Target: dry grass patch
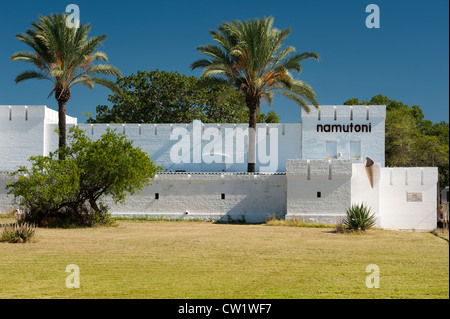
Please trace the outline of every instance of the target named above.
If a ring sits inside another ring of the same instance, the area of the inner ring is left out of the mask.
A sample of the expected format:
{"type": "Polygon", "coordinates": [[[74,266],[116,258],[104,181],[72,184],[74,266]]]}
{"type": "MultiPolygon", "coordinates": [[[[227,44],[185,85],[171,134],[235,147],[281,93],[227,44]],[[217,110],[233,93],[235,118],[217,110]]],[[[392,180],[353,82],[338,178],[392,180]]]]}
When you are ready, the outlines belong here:
{"type": "Polygon", "coordinates": [[[335,226],[322,223],[319,223],[305,222],[300,218],[296,216],[292,216],[289,220],[283,219],[278,219],[274,217],[269,217],[266,222],[266,225],[271,226],[289,226],[302,227],[323,228],[335,228],[335,226]]]}

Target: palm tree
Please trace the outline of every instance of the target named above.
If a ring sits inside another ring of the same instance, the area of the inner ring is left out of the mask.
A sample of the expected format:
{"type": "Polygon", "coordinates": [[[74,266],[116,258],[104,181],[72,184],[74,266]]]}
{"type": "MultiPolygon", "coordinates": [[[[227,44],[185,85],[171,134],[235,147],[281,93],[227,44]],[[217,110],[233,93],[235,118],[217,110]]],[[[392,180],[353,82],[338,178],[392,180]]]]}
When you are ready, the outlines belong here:
{"type": "Polygon", "coordinates": [[[310,58],[320,59],[317,53],[309,52],[295,54],[295,48],[291,46],[283,47],[284,42],[291,32],[290,28],[279,30],[273,27],[273,17],[261,18],[240,21],[224,22],[218,27],[218,31],[210,31],[210,34],[219,45],[207,45],[197,47],[197,51],[210,57],[210,59],[200,59],[191,64],[191,69],[202,68],[202,76],[209,79],[209,83],[224,82],[232,84],[234,91],[239,90],[245,97],[245,103],[249,110],[249,133],[248,172],[255,172],[256,152],[256,117],[262,99],[271,105],[273,100],[273,94],[278,93],[295,102],[306,111],[310,111],[307,100],[317,108],[318,104],[314,91],[308,84],[293,77],[291,71],[301,72],[301,61],[310,58]]]}
{"type": "MultiPolygon", "coordinates": [[[[59,131],[59,149],[62,150],[66,145],[66,104],[71,97],[71,87],[77,84],[81,84],[92,89],[96,83],[117,92],[116,83],[100,76],[105,75],[121,76],[120,70],[106,63],[94,63],[100,61],[107,62],[108,58],[104,52],[98,51],[94,52],[99,45],[106,39],[105,35],[87,38],[91,28],[91,24],[81,25],[77,28],[70,28],[66,26],[66,14],[53,14],[49,16],[39,16],[39,22],[32,22],[32,29],[28,29],[25,34],[17,34],[16,38],[31,47],[34,52],[17,52],[11,56],[11,61],[23,61],[33,64],[38,70],[28,70],[21,73],[14,79],[16,83],[31,79],[42,79],[51,81],[53,85],[49,98],[53,93],[58,103],[59,121],[58,127],[59,131]]],[[[64,157],[60,151],[60,159],[64,157]]]]}

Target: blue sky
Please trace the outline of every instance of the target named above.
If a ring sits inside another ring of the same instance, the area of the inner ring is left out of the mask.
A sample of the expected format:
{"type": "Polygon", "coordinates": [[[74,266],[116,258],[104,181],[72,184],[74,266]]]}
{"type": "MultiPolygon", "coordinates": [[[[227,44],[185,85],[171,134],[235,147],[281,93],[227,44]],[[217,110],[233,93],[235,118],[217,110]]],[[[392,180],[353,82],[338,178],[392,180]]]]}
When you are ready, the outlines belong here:
{"type": "MultiPolygon", "coordinates": [[[[338,105],[350,98],[369,99],[378,93],[410,105],[420,105],[427,119],[436,122],[449,119],[449,0],[389,0],[365,0],[267,1],[263,0],[239,1],[128,1],[0,1],[0,105],[47,105],[57,111],[57,104],[53,97],[47,98],[51,88],[51,82],[34,80],[15,84],[14,79],[17,74],[31,66],[25,63],[8,61],[13,52],[27,50],[26,46],[15,39],[15,34],[25,32],[40,14],[45,15],[55,12],[64,12],[67,5],[73,3],[79,5],[81,22],[92,24],[91,36],[103,34],[109,36],[101,50],[107,53],[110,63],[118,67],[125,76],[137,71],[158,69],[199,76],[200,70],[191,71],[189,67],[191,63],[202,56],[195,50],[196,46],[213,43],[208,31],[216,28],[223,21],[269,16],[274,16],[276,28],[290,27],[292,31],[286,43],[295,47],[298,52],[313,51],[320,54],[321,61],[310,60],[303,62],[303,70],[298,78],[307,82],[315,89],[320,105],[338,105]],[[380,29],[368,29],[364,23],[368,15],[365,11],[366,6],[373,3],[380,7],[380,29]]],[[[81,86],[72,90],[72,97],[67,106],[67,114],[78,118],[79,122],[84,123],[87,118],[81,113],[88,112],[95,114],[96,105],[109,104],[107,98],[110,91],[97,85],[93,91],[81,86]]],[[[301,121],[300,107],[278,95],[271,108],[280,115],[282,122],[290,123],[301,121]]],[[[263,113],[269,109],[263,106],[263,113]]]]}

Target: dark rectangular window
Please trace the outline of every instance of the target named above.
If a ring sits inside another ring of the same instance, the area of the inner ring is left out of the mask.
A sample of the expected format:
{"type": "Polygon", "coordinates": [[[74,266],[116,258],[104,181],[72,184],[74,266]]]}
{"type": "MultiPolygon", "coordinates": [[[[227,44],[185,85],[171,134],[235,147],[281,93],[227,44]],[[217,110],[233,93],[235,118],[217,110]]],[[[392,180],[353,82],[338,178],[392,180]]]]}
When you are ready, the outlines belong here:
{"type": "Polygon", "coordinates": [[[321,198],[321,192],[317,192],[317,198],[321,198]]]}
{"type": "Polygon", "coordinates": [[[155,193],[155,199],[158,200],[159,200],[159,193],[155,193]]]}
{"type": "Polygon", "coordinates": [[[225,195],[223,192],[221,195],[221,199],[224,200],[225,200],[225,195]]]}

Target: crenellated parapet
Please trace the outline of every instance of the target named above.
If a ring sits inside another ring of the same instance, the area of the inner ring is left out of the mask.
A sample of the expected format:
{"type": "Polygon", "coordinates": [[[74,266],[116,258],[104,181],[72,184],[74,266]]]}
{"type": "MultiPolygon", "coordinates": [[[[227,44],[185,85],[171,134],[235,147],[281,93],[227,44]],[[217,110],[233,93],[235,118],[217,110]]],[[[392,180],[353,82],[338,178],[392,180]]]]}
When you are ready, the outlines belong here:
{"type": "Polygon", "coordinates": [[[374,118],[385,118],[386,114],[386,109],[385,105],[320,105],[317,109],[311,105],[309,113],[302,111],[302,120],[311,119],[318,121],[326,119],[338,120],[351,121],[358,119],[362,119],[368,121],[374,118]]]}

